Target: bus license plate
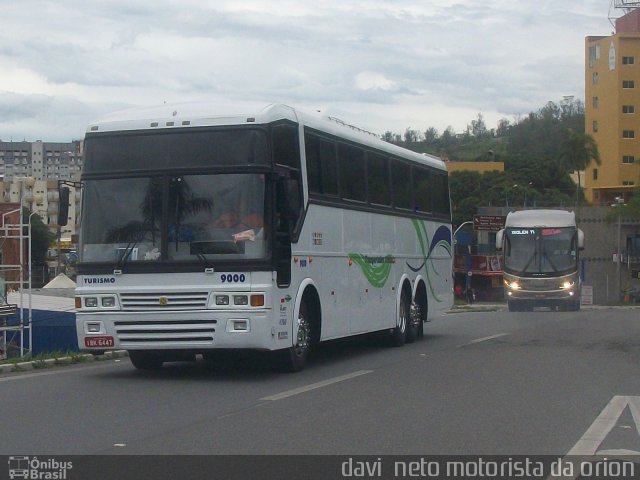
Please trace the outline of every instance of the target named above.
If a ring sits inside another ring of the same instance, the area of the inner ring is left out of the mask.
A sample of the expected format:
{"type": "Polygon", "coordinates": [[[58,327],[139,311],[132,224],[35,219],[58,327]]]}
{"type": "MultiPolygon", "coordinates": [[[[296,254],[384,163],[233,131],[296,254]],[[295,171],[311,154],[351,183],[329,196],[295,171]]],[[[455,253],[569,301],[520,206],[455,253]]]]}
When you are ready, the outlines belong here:
{"type": "Polygon", "coordinates": [[[114,341],[113,337],[109,336],[102,336],[98,337],[85,337],[85,347],[90,348],[99,348],[114,347],[114,341]]]}

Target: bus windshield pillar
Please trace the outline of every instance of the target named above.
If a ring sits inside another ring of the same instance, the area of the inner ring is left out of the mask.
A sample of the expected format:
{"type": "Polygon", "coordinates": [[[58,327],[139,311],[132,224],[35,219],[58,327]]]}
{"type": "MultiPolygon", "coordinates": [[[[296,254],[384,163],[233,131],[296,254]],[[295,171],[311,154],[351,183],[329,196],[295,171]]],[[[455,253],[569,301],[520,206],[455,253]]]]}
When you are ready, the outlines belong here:
{"type": "Polygon", "coordinates": [[[277,285],[281,288],[288,287],[291,282],[291,258],[292,218],[290,206],[287,177],[282,176],[277,179],[276,190],[275,249],[275,257],[277,280],[277,285]]]}

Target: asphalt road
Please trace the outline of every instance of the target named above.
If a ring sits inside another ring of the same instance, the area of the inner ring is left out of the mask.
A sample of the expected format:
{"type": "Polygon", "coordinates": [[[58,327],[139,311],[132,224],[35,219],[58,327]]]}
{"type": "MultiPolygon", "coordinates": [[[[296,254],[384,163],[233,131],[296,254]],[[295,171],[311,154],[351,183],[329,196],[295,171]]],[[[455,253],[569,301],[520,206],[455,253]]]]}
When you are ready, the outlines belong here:
{"type": "Polygon", "coordinates": [[[296,374],[280,374],[263,355],[233,357],[214,367],[203,362],[166,365],[160,372],[137,372],[126,358],[70,367],[0,376],[0,400],[3,422],[0,455],[158,454],[300,454],[375,455],[396,454],[429,455],[446,454],[563,455],[571,451],[582,454],[622,450],[640,452],[640,374],[640,309],[600,309],[577,312],[553,312],[509,313],[504,311],[449,314],[425,326],[425,338],[402,348],[389,347],[378,338],[364,337],[322,345],[307,370],[296,374]],[[608,420],[602,421],[601,413],[608,407],[608,420]],[[584,439],[591,427],[591,444],[584,439]]]}

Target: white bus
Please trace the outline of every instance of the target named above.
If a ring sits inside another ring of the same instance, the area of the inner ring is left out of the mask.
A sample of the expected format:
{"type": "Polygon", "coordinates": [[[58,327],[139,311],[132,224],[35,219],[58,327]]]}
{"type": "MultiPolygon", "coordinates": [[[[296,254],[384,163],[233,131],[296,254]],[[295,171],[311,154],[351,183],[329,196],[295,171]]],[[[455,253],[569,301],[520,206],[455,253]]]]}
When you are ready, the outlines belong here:
{"type": "Polygon", "coordinates": [[[576,226],[575,213],[570,211],[541,209],[510,212],[505,221],[505,228],[499,231],[496,237],[496,247],[504,252],[504,289],[510,311],[524,311],[540,306],[576,311],[580,309],[581,279],[579,272],[579,251],[584,249],[584,233],[576,226]]]}
{"type": "Polygon", "coordinates": [[[278,351],[290,371],[303,368],[310,348],[317,342],[386,329],[398,346],[423,334],[423,323],[449,309],[453,302],[450,198],[445,164],[437,158],[408,151],[380,140],[374,135],[319,114],[305,114],[287,106],[274,104],[245,115],[228,115],[196,105],[181,105],[119,113],[89,126],[86,134],[76,304],[79,348],[93,352],[114,349],[126,349],[135,368],[154,369],[169,361],[194,359],[196,354],[212,358],[218,349],[250,349],[278,351]]]}

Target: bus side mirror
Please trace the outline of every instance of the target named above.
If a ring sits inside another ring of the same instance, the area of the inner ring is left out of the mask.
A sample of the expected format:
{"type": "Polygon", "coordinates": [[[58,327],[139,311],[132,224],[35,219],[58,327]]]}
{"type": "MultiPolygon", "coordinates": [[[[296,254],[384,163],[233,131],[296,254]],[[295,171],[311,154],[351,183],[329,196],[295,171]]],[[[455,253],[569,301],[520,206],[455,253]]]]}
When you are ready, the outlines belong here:
{"type": "Polygon", "coordinates": [[[57,222],[59,226],[66,226],[68,222],[69,207],[70,189],[67,187],[63,187],[59,189],[59,203],[58,220],[57,222]]]}
{"type": "Polygon", "coordinates": [[[577,229],[578,241],[578,249],[580,250],[584,250],[585,246],[585,242],[584,233],[581,229],[577,229]]]}
{"type": "Polygon", "coordinates": [[[504,231],[504,229],[500,229],[496,234],[496,250],[500,251],[502,250],[504,231]]]}

